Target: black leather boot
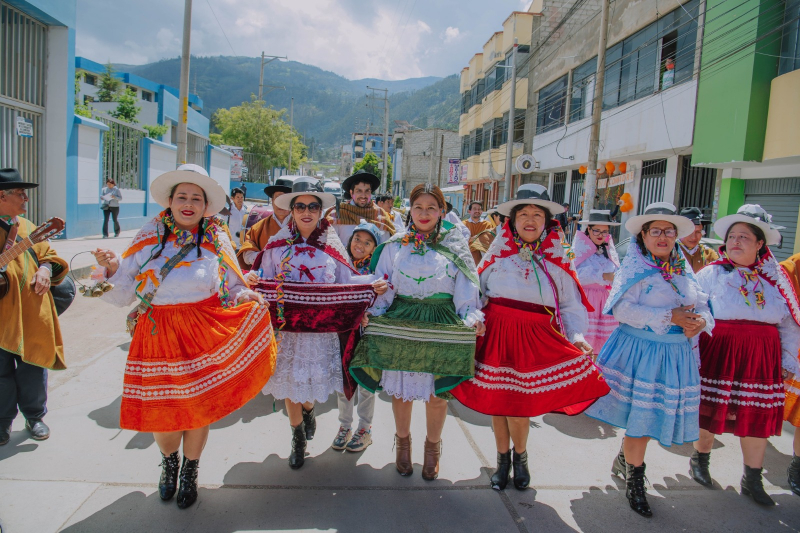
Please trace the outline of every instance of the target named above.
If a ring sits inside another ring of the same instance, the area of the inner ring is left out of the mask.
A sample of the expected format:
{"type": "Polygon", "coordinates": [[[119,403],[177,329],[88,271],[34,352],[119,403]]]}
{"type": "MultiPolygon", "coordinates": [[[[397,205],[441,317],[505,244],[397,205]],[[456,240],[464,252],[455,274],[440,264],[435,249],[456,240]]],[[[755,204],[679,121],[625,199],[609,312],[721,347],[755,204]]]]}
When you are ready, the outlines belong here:
{"type": "Polygon", "coordinates": [[[774,506],[775,502],[766,492],[763,487],[762,472],[763,468],[754,468],[744,465],[744,474],[741,481],[741,486],[742,494],[750,496],[760,505],[769,506],[774,506]]]}
{"type": "Polygon", "coordinates": [[[291,447],[292,447],[289,459],[289,466],[293,469],[298,469],[302,467],[304,463],[307,441],[307,430],[303,421],[300,424],[292,428],[293,433],[291,447]]]}
{"type": "Polygon", "coordinates": [[[497,490],[504,490],[510,478],[511,464],[511,451],[504,453],[497,452],[497,468],[490,480],[491,488],[497,490]]]}
{"type": "Polygon", "coordinates": [[[624,479],[626,478],[627,472],[626,474],[627,465],[624,454],[623,445],[621,445],[618,454],[615,459],[612,465],[612,474],[620,475],[624,479]]]}
{"type": "Polygon", "coordinates": [[[517,454],[516,450],[513,450],[513,482],[516,489],[520,490],[524,490],[529,486],[531,478],[528,467],[528,455],[526,451],[521,454],[517,454]]]}
{"type": "Polygon", "coordinates": [[[159,490],[160,498],[165,501],[171,500],[175,494],[177,489],[177,481],[181,463],[179,453],[176,451],[166,457],[162,452],[162,461],[160,466],[162,466],[162,471],[159,482],[159,490]]]}
{"type": "Polygon", "coordinates": [[[303,421],[305,429],[305,434],[306,440],[313,440],[315,434],[316,428],[315,409],[313,406],[310,411],[306,411],[303,407],[302,409],[303,421]]]}
{"type": "Polygon", "coordinates": [[[698,483],[707,487],[713,487],[713,484],[709,469],[710,461],[710,453],[702,453],[695,450],[690,459],[690,473],[692,478],[698,483]]]}
{"type": "Polygon", "coordinates": [[[791,491],[796,495],[800,496],[800,459],[797,455],[793,455],[793,458],[791,463],[787,470],[788,480],[791,491]]]}
{"type": "Polygon", "coordinates": [[[646,497],[646,486],[645,488],[646,479],[645,475],[646,467],[644,463],[640,466],[636,467],[628,463],[626,466],[626,496],[632,509],[643,517],[652,517],[652,512],[646,497]]]}
{"type": "Polygon", "coordinates": [[[185,509],[194,504],[198,496],[197,480],[199,464],[199,459],[193,460],[188,460],[184,456],[180,476],[180,485],[177,497],[177,504],[180,509],[185,509]]]}

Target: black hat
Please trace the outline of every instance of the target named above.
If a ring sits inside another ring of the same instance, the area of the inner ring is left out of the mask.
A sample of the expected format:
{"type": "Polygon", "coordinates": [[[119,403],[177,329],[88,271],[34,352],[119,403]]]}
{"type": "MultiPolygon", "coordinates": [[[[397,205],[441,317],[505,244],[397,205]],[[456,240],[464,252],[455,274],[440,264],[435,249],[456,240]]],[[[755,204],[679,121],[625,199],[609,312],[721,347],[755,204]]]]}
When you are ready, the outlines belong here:
{"type": "Polygon", "coordinates": [[[453,210],[453,205],[448,201],[446,201],[447,214],[453,210]]]}
{"type": "Polygon", "coordinates": [[[544,186],[537,184],[523,184],[517,189],[516,199],[508,201],[497,206],[497,212],[502,215],[506,216],[510,216],[512,210],[516,205],[525,204],[530,204],[545,208],[553,215],[564,212],[564,207],[550,200],[547,190],[544,186]]]}
{"type": "Polygon", "coordinates": [[[336,204],[336,198],[332,194],[324,192],[321,183],[317,179],[310,177],[297,177],[293,182],[291,191],[290,192],[280,196],[274,201],[274,205],[285,210],[290,210],[291,202],[294,198],[304,195],[312,195],[317,197],[321,200],[323,209],[326,209],[336,204]]]}
{"type": "Polygon", "coordinates": [[[621,223],[614,221],[611,217],[610,210],[595,210],[590,210],[588,219],[579,220],[579,224],[584,225],[598,225],[619,226],[621,223]]]}
{"type": "Polygon", "coordinates": [[[288,193],[292,192],[292,186],[294,179],[286,177],[281,177],[276,179],[274,184],[269,186],[265,187],[264,191],[267,196],[272,199],[275,192],[279,192],[288,193]]]}
{"type": "Polygon", "coordinates": [[[696,207],[687,207],[680,210],[680,215],[685,217],[691,220],[696,225],[700,225],[704,222],[703,215],[702,211],[696,207]]]}
{"type": "Polygon", "coordinates": [[[365,183],[369,184],[373,192],[378,190],[381,182],[380,178],[369,172],[362,169],[345,179],[341,186],[343,191],[344,200],[351,200],[350,190],[358,183],[365,183]]]}
{"type": "Polygon", "coordinates": [[[4,169],[0,169],[0,190],[23,189],[28,189],[37,188],[39,185],[35,183],[27,182],[23,181],[18,170],[13,168],[8,168],[4,169]]]}

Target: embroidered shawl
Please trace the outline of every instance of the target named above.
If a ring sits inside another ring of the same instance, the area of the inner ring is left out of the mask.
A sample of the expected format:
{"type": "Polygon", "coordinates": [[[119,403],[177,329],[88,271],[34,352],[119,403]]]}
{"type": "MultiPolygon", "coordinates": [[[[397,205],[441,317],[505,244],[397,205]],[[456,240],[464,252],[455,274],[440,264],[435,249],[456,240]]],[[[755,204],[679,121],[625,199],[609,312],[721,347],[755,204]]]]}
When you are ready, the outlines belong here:
{"type": "MultiPolygon", "coordinates": [[[[474,261],[470,252],[468,242],[460,231],[450,222],[442,219],[440,232],[435,244],[428,243],[424,244],[432,250],[439,253],[454,263],[457,268],[474,284],[479,286],[479,280],[474,261]]],[[[374,273],[381,254],[385,246],[390,243],[402,241],[406,232],[396,234],[376,248],[372,256],[370,268],[374,273]]]]}
{"type": "MultiPolygon", "coordinates": [[[[631,239],[626,255],[621,264],[619,269],[616,274],[607,300],[602,312],[607,315],[612,315],[613,306],[617,303],[623,294],[635,284],[648,277],[654,275],[661,276],[661,272],[656,266],[647,263],[635,239],[631,239]]],[[[685,270],[684,275],[697,283],[697,278],[689,265],[685,270]]],[[[678,253],[682,253],[677,244],[676,249],[678,253]]]]}
{"type": "MultiPolygon", "coordinates": [[[[576,268],[583,262],[597,252],[598,248],[588,235],[580,231],[574,235],[572,245],[568,253],[572,258],[573,263],[576,268]]],[[[606,249],[608,253],[608,257],[618,269],[620,266],[620,260],[614,245],[613,239],[611,235],[605,236],[606,244],[606,249]]]]}
{"type": "MultiPolygon", "coordinates": [[[[562,246],[559,234],[556,230],[558,226],[557,223],[553,223],[546,229],[547,233],[540,246],[543,259],[549,263],[561,269],[573,279],[579,291],[583,305],[591,312],[594,308],[590,303],[580,283],[574,266],[562,246]]],[[[479,275],[497,260],[518,254],[520,250],[514,241],[512,233],[508,219],[487,251],[478,267],[479,275]]]]}
{"type": "MultiPolygon", "coordinates": [[[[795,322],[800,326],[800,304],[796,290],[786,270],[783,265],[777,262],[769,247],[766,247],[766,253],[759,259],[759,263],[755,269],[760,278],[772,286],[777,288],[785,300],[789,309],[791,315],[795,322]]],[[[729,265],[735,267],[731,261],[725,257],[725,244],[720,247],[720,253],[722,258],[709,264],[709,266],[720,266],[729,265]]]]}

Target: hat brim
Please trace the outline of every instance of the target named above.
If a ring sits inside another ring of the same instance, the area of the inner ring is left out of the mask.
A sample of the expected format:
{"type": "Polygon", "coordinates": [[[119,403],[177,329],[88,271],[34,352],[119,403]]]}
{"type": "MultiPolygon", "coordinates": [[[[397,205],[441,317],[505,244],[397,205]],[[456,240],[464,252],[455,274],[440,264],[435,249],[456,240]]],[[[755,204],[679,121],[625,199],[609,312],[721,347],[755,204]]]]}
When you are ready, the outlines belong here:
{"type": "Polygon", "coordinates": [[[351,199],[350,190],[353,183],[360,182],[366,182],[370,184],[373,195],[380,187],[380,178],[371,174],[356,174],[349,177],[342,182],[341,186],[343,193],[344,199],[349,200],[351,199]]]}
{"type": "Polygon", "coordinates": [[[39,188],[39,184],[32,183],[28,182],[5,182],[0,184],[0,190],[27,189],[39,188]]]}
{"type": "Polygon", "coordinates": [[[279,186],[272,185],[264,188],[265,193],[271,200],[275,192],[291,193],[291,187],[279,186]]]}
{"type": "Polygon", "coordinates": [[[329,193],[314,191],[305,191],[301,192],[293,192],[284,194],[273,200],[273,205],[281,209],[290,210],[290,206],[292,199],[301,196],[309,195],[318,197],[322,202],[322,208],[325,210],[336,205],[336,199],[333,194],[329,193]]]}
{"type": "Polygon", "coordinates": [[[150,192],[156,202],[161,206],[165,208],[169,207],[170,194],[173,188],[179,184],[184,183],[190,183],[198,186],[204,190],[208,203],[204,216],[209,217],[218,214],[226,204],[226,195],[225,191],[219,183],[212,178],[196,172],[183,170],[175,170],[163,174],[159,176],[151,183],[150,192]]]}
{"type": "Polygon", "coordinates": [[[664,221],[672,223],[676,226],[678,233],[677,238],[680,239],[692,234],[695,230],[695,226],[693,222],[684,216],[678,215],[653,214],[649,215],[639,215],[632,217],[625,222],[625,229],[635,236],[641,232],[644,223],[655,221],[664,221]]]}
{"type": "Polygon", "coordinates": [[[545,208],[553,215],[564,213],[565,211],[564,207],[557,203],[552,201],[529,198],[530,199],[512,200],[501,204],[496,208],[496,212],[504,216],[510,216],[512,209],[518,205],[534,205],[545,208]]]}
{"type": "Polygon", "coordinates": [[[622,223],[618,222],[594,221],[588,220],[581,220],[577,222],[579,223],[578,224],[583,226],[584,225],[588,226],[589,225],[599,225],[616,226],[620,226],[621,224],[622,223]]]}
{"type": "Polygon", "coordinates": [[[719,219],[715,222],[713,227],[714,231],[723,241],[728,230],[733,225],[740,222],[751,224],[758,227],[763,230],[767,239],[766,245],[771,246],[781,244],[781,235],[779,231],[768,223],[763,221],[757,220],[751,217],[737,213],[737,214],[728,215],[719,219]]]}

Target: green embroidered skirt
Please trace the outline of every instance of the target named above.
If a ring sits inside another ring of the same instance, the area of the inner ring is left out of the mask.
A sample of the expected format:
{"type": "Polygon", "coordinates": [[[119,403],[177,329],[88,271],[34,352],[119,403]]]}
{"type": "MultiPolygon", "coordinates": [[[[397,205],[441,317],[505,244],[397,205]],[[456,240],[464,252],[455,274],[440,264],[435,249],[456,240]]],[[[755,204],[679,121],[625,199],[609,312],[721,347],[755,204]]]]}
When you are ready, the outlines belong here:
{"type": "Polygon", "coordinates": [[[373,392],[379,389],[383,371],[396,371],[433,374],[435,395],[448,399],[452,398],[448,391],[474,375],[475,330],[465,326],[457,314],[450,294],[438,294],[426,299],[397,296],[384,316],[370,317],[370,323],[356,349],[348,371],[360,385],[373,392]]]}

